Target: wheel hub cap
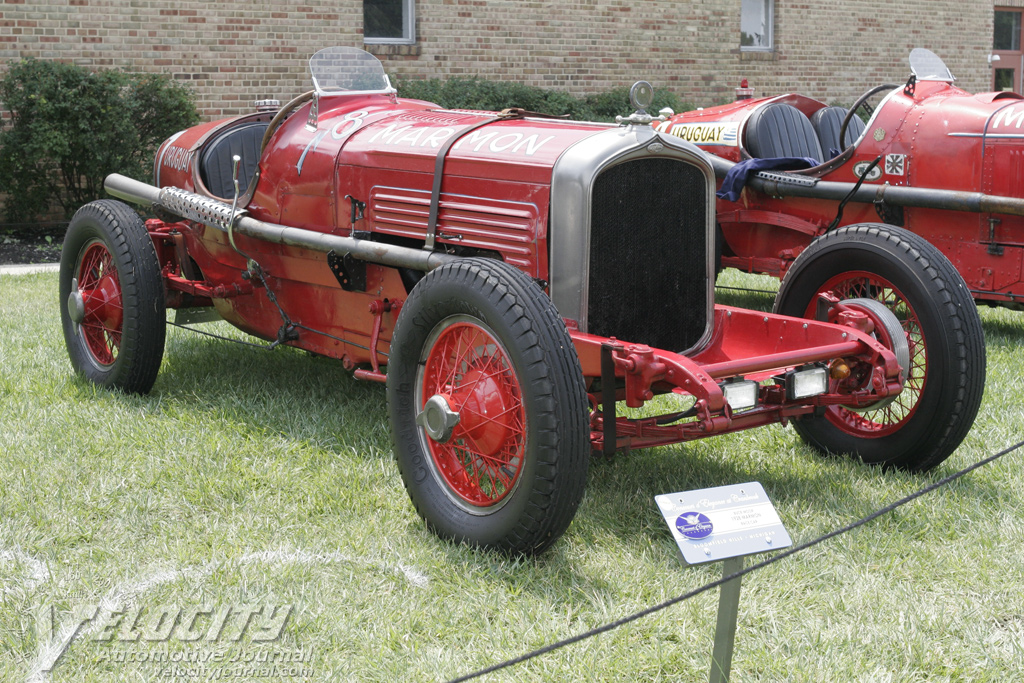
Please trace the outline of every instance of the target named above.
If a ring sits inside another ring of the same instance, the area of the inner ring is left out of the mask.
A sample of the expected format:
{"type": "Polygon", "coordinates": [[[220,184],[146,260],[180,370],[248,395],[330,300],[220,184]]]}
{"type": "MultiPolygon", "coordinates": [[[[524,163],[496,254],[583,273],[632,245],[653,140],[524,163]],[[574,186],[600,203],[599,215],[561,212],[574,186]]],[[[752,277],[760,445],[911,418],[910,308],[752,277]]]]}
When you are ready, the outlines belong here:
{"type": "Polygon", "coordinates": [[[474,445],[479,453],[490,456],[498,452],[505,444],[511,432],[511,416],[507,403],[507,389],[499,384],[493,376],[479,369],[473,369],[464,375],[464,384],[456,394],[455,399],[461,406],[460,414],[462,423],[461,427],[474,445]]]}
{"type": "Polygon", "coordinates": [[[123,316],[120,288],[113,270],[105,273],[92,290],[78,293],[84,303],[83,320],[86,316],[109,330],[120,330],[123,316]]]}
{"type": "Polygon", "coordinates": [[[78,281],[75,277],[72,281],[72,291],[69,297],[67,305],[70,318],[76,325],[80,325],[83,321],[85,316],[85,308],[84,299],[78,287],[78,281]]]}
{"type": "Polygon", "coordinates": [[[439,443],[445,443],[450,439],[455,426],[460,423],[460,414],[451,410],[447,396],[440,394],[432,396],[425,404],[423,411],[416,416],[416,423],[424,429],[430,438],[439,443]]]}

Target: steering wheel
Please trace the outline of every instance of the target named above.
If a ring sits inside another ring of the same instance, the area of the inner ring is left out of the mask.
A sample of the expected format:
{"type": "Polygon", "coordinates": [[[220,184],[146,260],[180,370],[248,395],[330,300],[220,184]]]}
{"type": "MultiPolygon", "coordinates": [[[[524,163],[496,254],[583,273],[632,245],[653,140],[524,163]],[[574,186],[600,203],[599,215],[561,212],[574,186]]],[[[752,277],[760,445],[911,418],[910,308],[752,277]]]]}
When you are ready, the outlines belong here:
{"type": "Polygon", "coordinates": [[[260,153],[261,158],[272,135],[290,113],[293,110],[313,97],[315,91],[309,91],[299,95],[279,109],[272,119],[265,132],[261,142],[260,153]]]}
{"type": "Polygon", "coordinates": [[[884,90],[892,90],[900,87],[899,85],[887,84],[883,84],[878,86],[873,87],[858,98],[848,111],[842,122],[839,133],[839,141],[840,145],[844,145],[846,133],[850,122],[858,109],[862,106],[865,106],[866,101],[875,94],[884,90]]]}

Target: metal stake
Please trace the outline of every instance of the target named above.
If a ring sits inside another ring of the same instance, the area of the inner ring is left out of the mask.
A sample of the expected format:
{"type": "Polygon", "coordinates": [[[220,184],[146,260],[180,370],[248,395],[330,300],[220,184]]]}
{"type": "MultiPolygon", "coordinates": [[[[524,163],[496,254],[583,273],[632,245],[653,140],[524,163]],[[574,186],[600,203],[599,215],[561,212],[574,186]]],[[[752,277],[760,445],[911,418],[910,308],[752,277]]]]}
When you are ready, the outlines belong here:
{"type": "MultiPolygon", "coordinates": [[[[729,679],[735,638],[741,583],[741,576],[720,585],[720,597],[709,682],[714,683],[728,683],[729,679]]],[[[744,556],[726,558],[723,563],[723,578],[743,570],[744,556]]]]}

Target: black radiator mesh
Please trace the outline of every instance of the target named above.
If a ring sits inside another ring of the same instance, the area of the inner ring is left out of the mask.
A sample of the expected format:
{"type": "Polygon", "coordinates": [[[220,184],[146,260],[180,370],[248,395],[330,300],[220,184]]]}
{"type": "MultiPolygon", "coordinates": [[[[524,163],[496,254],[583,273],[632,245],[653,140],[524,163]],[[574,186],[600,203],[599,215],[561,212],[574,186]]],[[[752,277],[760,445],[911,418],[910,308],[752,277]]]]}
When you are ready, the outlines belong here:
{"type": "Polygon", "coordinates": [[[588,332],[676,352],[692,348],[705,331],[707,310],[707,237],[706,233],[707,181],[699,169],[678,159],[651,158],[619,164],[602,173],[596,180],[593,193],[589,267],[588,332]]]}

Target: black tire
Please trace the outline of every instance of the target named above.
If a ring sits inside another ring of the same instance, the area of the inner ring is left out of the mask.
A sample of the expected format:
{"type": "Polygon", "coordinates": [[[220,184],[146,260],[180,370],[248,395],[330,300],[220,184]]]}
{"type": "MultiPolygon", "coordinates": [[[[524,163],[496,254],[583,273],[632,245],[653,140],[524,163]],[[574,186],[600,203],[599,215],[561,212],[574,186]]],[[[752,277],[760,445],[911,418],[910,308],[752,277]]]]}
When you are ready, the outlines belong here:
{"type": "Polygon", "coordinates": [[[867,463],[913,471],[925,471],[939,464],[955,451],[973,424],[981,403],[986,367],[984,338],[979,315],[966,285],[951,263],[931,244],[907,230],[883,224],[856,224],[832,231],[816,239],[795,261],[783,281],[775,303],[775,312],[798,317],[815,318],[817,293],[828,290],[841,299],[866,298],[880,301],[897,316],[907,336],[910,353],[910,371],[902,393],[890,404],[874,410],[855,412],[842,407],[829,407],[823,416],[809,416],[792,423],[804,440],[822,452],[852,454],[867,463]]]}
{"type": "Polygon", "coordinates": [[[387,390],[394,451],[405,486],[418,513],[439,536],[478,546],[521,554],[537,554],[553,544],[569,526],[582,498],[587,477],[589,446],[588,402],[578,358],[565,326],[550,300],[528,276],[499,260],[470,258],[435,269],[418,283],[403,306],[394,331],[387,375],[387,390]],[[450,413],[460,414],[455,425],[450,413]]]}
{"type": "Polygon", "coordinates": [[[166,314],[165,290],[154,246],[142,220],[130,207],[118,201],[101,200],[82,206],[71,220],[64,241],[60,265],[59,286],[62,327],[70,359],[75,370],[96,384],[128,393],[145,394],[152,388],[161,364],[165,342],[166,314]]]}

